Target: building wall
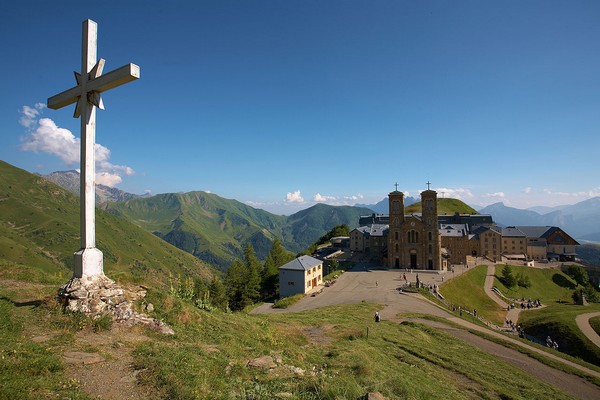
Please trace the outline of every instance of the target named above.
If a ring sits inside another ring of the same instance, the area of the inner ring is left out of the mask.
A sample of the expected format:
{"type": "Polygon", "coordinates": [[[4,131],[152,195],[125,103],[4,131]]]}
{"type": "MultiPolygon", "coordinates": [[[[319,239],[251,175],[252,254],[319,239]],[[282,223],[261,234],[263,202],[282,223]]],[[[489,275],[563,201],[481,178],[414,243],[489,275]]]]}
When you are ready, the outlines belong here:
{"type": "Polygon", "coordinates": [[[527,252],[527,258],[535,260],[543,260],[547,259],[547,250],[546,241],[542,239],[532,239],[528,241],[527,252]],[[539,243],[543,243],[543,245],[535,245],[539,243]]]}
{"type": "Polygon", "coordinates": [[[315,287],[323,283],[323,265],[320,264],[306,271],[302,270],[291,270],[279,269],[280,294],[281,298],[308,292],[315,287]]]}
{"type": "Polygon", "coordinates": [[[499,260],[502,253],[502,242],[500,233],[490,229],[480,234],[480,244],[481,246],[480,255],[488,258],[495,261],[499,260]]]}
{"type": "Polygon", "coordinates": [[[387,263],[389,267],[398,268],[403,266],[403,262],[402,257],[404,248],[404,244],[402,236],[402,225],[404,222],[404,196],[402,192],[394,191],[389,194],[389,217],[388,244],[388,248],[387,263]]]}
{"type": "Polygon", "coordinates": [[[323,273],[323,266],[324,265],[320,264],[306,271],[304,275],[305,275],[304,293],[309,291],[313,288],[323,283],[322,281],[323,273]]]}
{"type": "Polygon", "coordinates": [[[526,254],[527,250],[527,237],[502,237],[502,252],[505,254],[526,254]]]}
{"type": "Polygon", "coordinates": [[[448,260],[450,264],[464,264],[467,256],[472,256],[472,247],[467,235],[464,236],[441,236],[441,246],[447,249],[449,256],[448,260]]]}
{"type": "Polygon", "coordinates": [[[279,269],[280,295],[281,298],[290,296],[301,293],[305,293],[305,271],[301,270],[287,270],[279,269]]]}
{"type": "Polygon", "coordinates": [[[350,251],[364,252],[365,250],[365,237],[363,233],[357,229],[355,229],[350,232],[350,251]]]}
{"type": "Polygon", "coordinates": [[[423,264],[425,269],[442,270],[443,268],[441,261],[441,238],[439,232],[437,205],[437,192],[431,190],[427,190],[421,193],[422,205],[422,214],[424,233],[423,247],[422,252],[424,253],[423,264]]]}

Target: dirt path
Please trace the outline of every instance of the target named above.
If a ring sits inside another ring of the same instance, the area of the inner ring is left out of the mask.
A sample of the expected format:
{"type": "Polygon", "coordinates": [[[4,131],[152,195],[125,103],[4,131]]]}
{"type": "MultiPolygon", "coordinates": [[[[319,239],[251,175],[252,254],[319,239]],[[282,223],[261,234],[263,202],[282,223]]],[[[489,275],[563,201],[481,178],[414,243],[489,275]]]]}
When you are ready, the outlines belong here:
{"type": "Polygon", "coordinates": [[[465,330],[449,326],[443,323],[427,320],[418,320],[416,321],[442,330],[470,344],[511,364],[575,397],[582,399],[589,399],[600,398],[600,388],[584,379],[564,372],[551,367],[513,349],[507,348],[501,345],[487,340],[465,330]]]}
{"type": "Polygon", "coordinates": [[[75,342],[63,355],[66,367],[66,372],[71,378],[76,379],[84,391],[93,399],[120,400],[139,400],[148,399],[152,400],[161,398],[155,390],[144,386],[138,383],[138,374],[143,371],[135,369],[131,351],[137,344],[150,339],[137,328],[121,328],[117,325],[110,330],[97,333],[82,331],[76,335],[75,342]]]}
{"type": "Polygon", "coordinates": [[[577,325],[584,335],[590,339],[596,346],[600,347],[600,337],[594,330],[591,326],[589,322],[590,319],[597,316],[600,316],[600,312],[594,312],[592,313],[581,314],[576,317],[576,321],[577,325]]]}
{"type": "MultiPolygon", "coordinates": [[[[484,286],[484,290],[487,295],[495,302],[499,305],[506,311],[510,305],[500,298],[493,290],[495,274],[495,264],[488,264],[487,268],[487,272],[484,286]]],[[[519,318],[520,308],[514,307],[507,312],[505,319],[513,322],[516,324],[519,318]]]]}
{"type": "MultiPolygon", "coordinates": [[[[600,378],[600,373],[579,365],[497,332],[458,318],[416,294],[400,293],[397,288],[405,284],[404,272],[385,270],[371,270],[365,267],[359,267],[344,273],[332,287],[325,288],[322,293],[314,297],[307,296],[286,310],[270,308],[270,304],[265,304],[255,309],[252,313],[269,313],[298,312],[338,304],[353,304],[365,301],[384,305],[379,312],[383,320],[401,321],[398,315],[404,313],[420,313],[442,317],[465,328],[484,332],[578,369],[590,375],[600,378]]],[[[579,398],[585,399],[600,398],[600,388],[576,376],[557,370],[519,352],[479,337],[463,329],[458,329],[446,324],[429,321],[423,321],[427,324],[435,325],[459,338],[507,361],[527,372],[579,398]]],[[[441,284],[443,275],[436,272],[418,271],[419,279],[426,284],[441,284]]],[[[409,282],[415,282],[417,271],[406,275],[409,282]]],[[[446,273],[445,280],[452,279],[452,273],[446,273]]]]}
{"type": "MultiPolygon", "coordinates": [[[[65,376],[73,380],[91,399],[112,400],[153,400],[161,398],[155,389],[143,385],[138,382],[138,376],[142,371],[135,369],[132,351],[139,343],[150,339],[140,327],[126,328],[114,323],[112,329],[95,333],[88,327],[75,334],[73,340],[52,347],[54,353],[63,360],[65,367],[65,376]]],[[[0,290],[11,294],[7,298],[25,313],[30,312],[30,308],[38,307],[48,295],[56,290],[55,286],[4,279],[0,279],[0,290]]],[[[47,324],[40,325],[30,322],[25,324],[25,330],[29,339],[40,344],[52,342],[52,339],[64,335],[64,331],[47,324]]]]}

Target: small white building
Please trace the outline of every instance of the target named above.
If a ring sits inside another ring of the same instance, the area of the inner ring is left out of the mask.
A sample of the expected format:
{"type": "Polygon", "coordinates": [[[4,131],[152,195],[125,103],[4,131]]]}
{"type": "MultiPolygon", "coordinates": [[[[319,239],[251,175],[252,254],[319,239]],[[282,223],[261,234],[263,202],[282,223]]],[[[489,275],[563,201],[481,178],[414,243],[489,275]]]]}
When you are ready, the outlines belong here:
{"type": "Polygon", "coordinates": [[[280,298],[291,296],[297,294],[301,294],[306,293],[323,282],[323,261],[317,259],[309,256],[303,255],[287,263],[279,268],[279,278],[280,298]]]}

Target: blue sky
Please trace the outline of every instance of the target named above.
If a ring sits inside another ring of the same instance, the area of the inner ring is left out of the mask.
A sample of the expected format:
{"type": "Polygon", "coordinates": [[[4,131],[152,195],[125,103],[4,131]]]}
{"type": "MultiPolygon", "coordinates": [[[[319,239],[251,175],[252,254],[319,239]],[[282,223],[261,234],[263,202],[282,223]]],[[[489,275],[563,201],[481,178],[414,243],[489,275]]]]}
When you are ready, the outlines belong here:
{"type": "Polygon", "coordinates": [[[285,215],[321,201],[331,204],[376,203],[399,183],[399,189],[415,197],[431,181],[434,189],[478,206],[501,201],[514,207],[571,204],[600,194],[600,1],[207,1],[47,2],[2,2],[0,32],[2,91],[0,98],[0,159],[27,170],[41,173],[78,168],[79,121],[72,117],[74,105],[55,111],[41,107],[48,97],[74,86],[73,72],[81,67],[81,22],[88,18],[98,22],[98,56],[106,59],[105,73],[133,61],[141,67],[141,79],[102,94],[106,110],[97,113],[98,172],[100,181],[134,193],[156,193],[204,190],[285,215]]]}

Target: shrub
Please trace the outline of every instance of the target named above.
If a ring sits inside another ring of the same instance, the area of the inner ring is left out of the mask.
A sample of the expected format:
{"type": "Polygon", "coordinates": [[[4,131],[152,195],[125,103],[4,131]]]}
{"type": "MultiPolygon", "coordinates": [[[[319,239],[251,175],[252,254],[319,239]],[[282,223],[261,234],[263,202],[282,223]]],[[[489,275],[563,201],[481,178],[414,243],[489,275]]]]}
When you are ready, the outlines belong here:
{"type": "Polygon", "coordinates": [[[518,286],[525,288],[529,288],[531,286],[531,282],[529,276],[524,275],[523,273],[519,273],[517,276],[517,282],[518,286]]]}
{"type": "Polygon", "coordinates": [[[513,274],[512,271],[511,267],[509,265],[505,265],[502,270],[502,276],[501,280],[504,285],[508,288],[512,288],[513,287],[517,284],[517,280],[513,274]]]}

